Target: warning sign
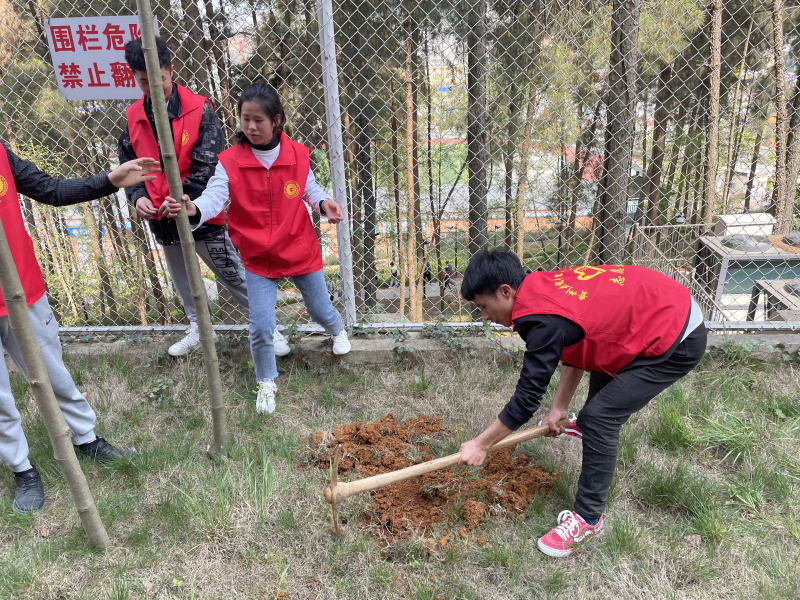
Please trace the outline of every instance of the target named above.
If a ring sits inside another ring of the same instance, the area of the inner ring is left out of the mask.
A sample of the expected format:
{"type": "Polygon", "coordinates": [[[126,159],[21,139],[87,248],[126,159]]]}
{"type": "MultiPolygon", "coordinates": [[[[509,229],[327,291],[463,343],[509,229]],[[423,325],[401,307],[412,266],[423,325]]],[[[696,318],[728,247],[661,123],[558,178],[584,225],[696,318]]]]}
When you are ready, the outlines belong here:
{"type": "MultiPolygon", "coordinates": [[[[138,99],[142,95],[124,58],[124,46],[130,40],[141,37],[138,16],[80,17],[45,19],[45,27],[51,56],[61,96],[67,100],[91,100],[138,99]]],[[[158,36],[158,25],[154,16],[154,27],[158,36]]]]}

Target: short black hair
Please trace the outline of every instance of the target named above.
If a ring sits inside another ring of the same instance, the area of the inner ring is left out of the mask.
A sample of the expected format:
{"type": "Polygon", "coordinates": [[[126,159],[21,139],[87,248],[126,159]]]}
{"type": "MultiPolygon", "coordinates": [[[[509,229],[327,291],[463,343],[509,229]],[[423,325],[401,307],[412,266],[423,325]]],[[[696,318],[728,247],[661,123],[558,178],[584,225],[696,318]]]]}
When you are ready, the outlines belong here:
{"type": "MultiPolygon", "coordinates": [[[[125,44],[125,59],[133,72],[142,71],[146,72],[146,66],[144,54],[142,47],[142,38],[137,38],[130,41],[125,44]]],[[[160,37],[156,37],[156,48],[158,56],[160,68],[165,68],[169,69],[172,65],[171,54],[166,41],[160,37]]]]}
{"type": "Polygon", "coordinates": [[[493,250],[479,252],[472,257],[464,273],[461,289],[462,297],[468,301],[472,301],[476,295],[495,294],[501,285],[506,284],[517,290],[527,275],[517,255],[509,251],[493,250]]]}

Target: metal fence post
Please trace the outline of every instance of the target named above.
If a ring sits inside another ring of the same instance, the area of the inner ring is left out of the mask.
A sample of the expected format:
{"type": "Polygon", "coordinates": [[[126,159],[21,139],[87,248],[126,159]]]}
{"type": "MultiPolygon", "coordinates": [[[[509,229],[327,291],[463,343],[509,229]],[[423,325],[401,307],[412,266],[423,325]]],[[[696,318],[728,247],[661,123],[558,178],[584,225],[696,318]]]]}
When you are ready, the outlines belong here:
{"type": "Polygon", "coordinates": [[[328,149],[334,200],[341,206],[344,217],[343,222],[337,225],[337,237],[339,249],[340,269],[345,308],[345,324],[350,334],[356,324],[356,310],[353,275],[351,244],[351,232],[345,175],[344,152],[342,137],[342,124],[334,32],[334,26],[332,0],[318,0],[317,7],[324,92],[328,138],[328,149]]]}

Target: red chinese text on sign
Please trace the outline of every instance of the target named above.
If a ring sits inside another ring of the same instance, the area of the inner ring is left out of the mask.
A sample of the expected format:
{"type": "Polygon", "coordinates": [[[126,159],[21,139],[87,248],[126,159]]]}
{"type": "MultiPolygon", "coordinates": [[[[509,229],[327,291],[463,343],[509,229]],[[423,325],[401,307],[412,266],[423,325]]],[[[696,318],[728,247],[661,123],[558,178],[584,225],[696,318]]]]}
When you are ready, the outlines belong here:
{"type": "Polygon", "coordinates": [[[115,87],[135,87],[136,83],[133,73],[128,64],[123,62],[114,62],[109,65],[111,70],[111,74],[115,87]]]}
{"type": "Polygon", "coordinates": [[[75,46],[70,26],[52,26],[50,29],[51,36],[55,52],[75,52],[75,46]]]}
{"type": "Polygon", "coordinates": [[[62,78],[62,83],[65,88],[70,88],[83,87],[82,80],[80,76],[81,74],[79,65],[73,63],[69,64],[62,63],[59,67],[59,73],[62,78]]]}
{"type": "Polygon", "coordinates": [[[78,36],[78,43],[83,49],[83,51],[102,50],[102,46],[99,42],[99,36],[97,28],[97,25],[88,25],[84,28],[83,24],[79,26],[77,30],[78,36]]]}
{"type": "Polygon", "coordinates": [[[106,36],[107,41],[106,50],[120,50],[124,51],[125,42],[124,37],[125,31],[118,25],[108,23],[105,27],[102,33],[106,36]]]}
{"type": "Polygon", "coordinates": [[[87,87],[110,87],[111,83],[103,83],[101,79],[101,75],[106,74],[106,71],[98,69],[98,63],[93,63],[93,67],[89,69],[89,74],[90,82],[87,87]]]}

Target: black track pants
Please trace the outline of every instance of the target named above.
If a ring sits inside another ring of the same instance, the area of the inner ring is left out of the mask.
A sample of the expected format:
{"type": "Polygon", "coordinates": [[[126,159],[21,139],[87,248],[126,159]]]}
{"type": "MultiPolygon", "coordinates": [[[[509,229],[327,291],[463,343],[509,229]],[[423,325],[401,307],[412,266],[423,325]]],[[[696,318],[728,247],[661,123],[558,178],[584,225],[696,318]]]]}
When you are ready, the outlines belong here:
{"type": "Polygon", "coordinates": [[[578,415],[577,422],[583,433],[583,459],[574,508],[584,519],[597,519],[603,514],[615,468],[621,427],[632,415],[643,408],[650,400],[691,371],[700,361],[705,351],[707,338],[705,326],[701,324],[678,346],[669,358],[655,364],[628,367],[619,372],[615,377],[599,372],[591,372],[587,402],[578,415]]]}

